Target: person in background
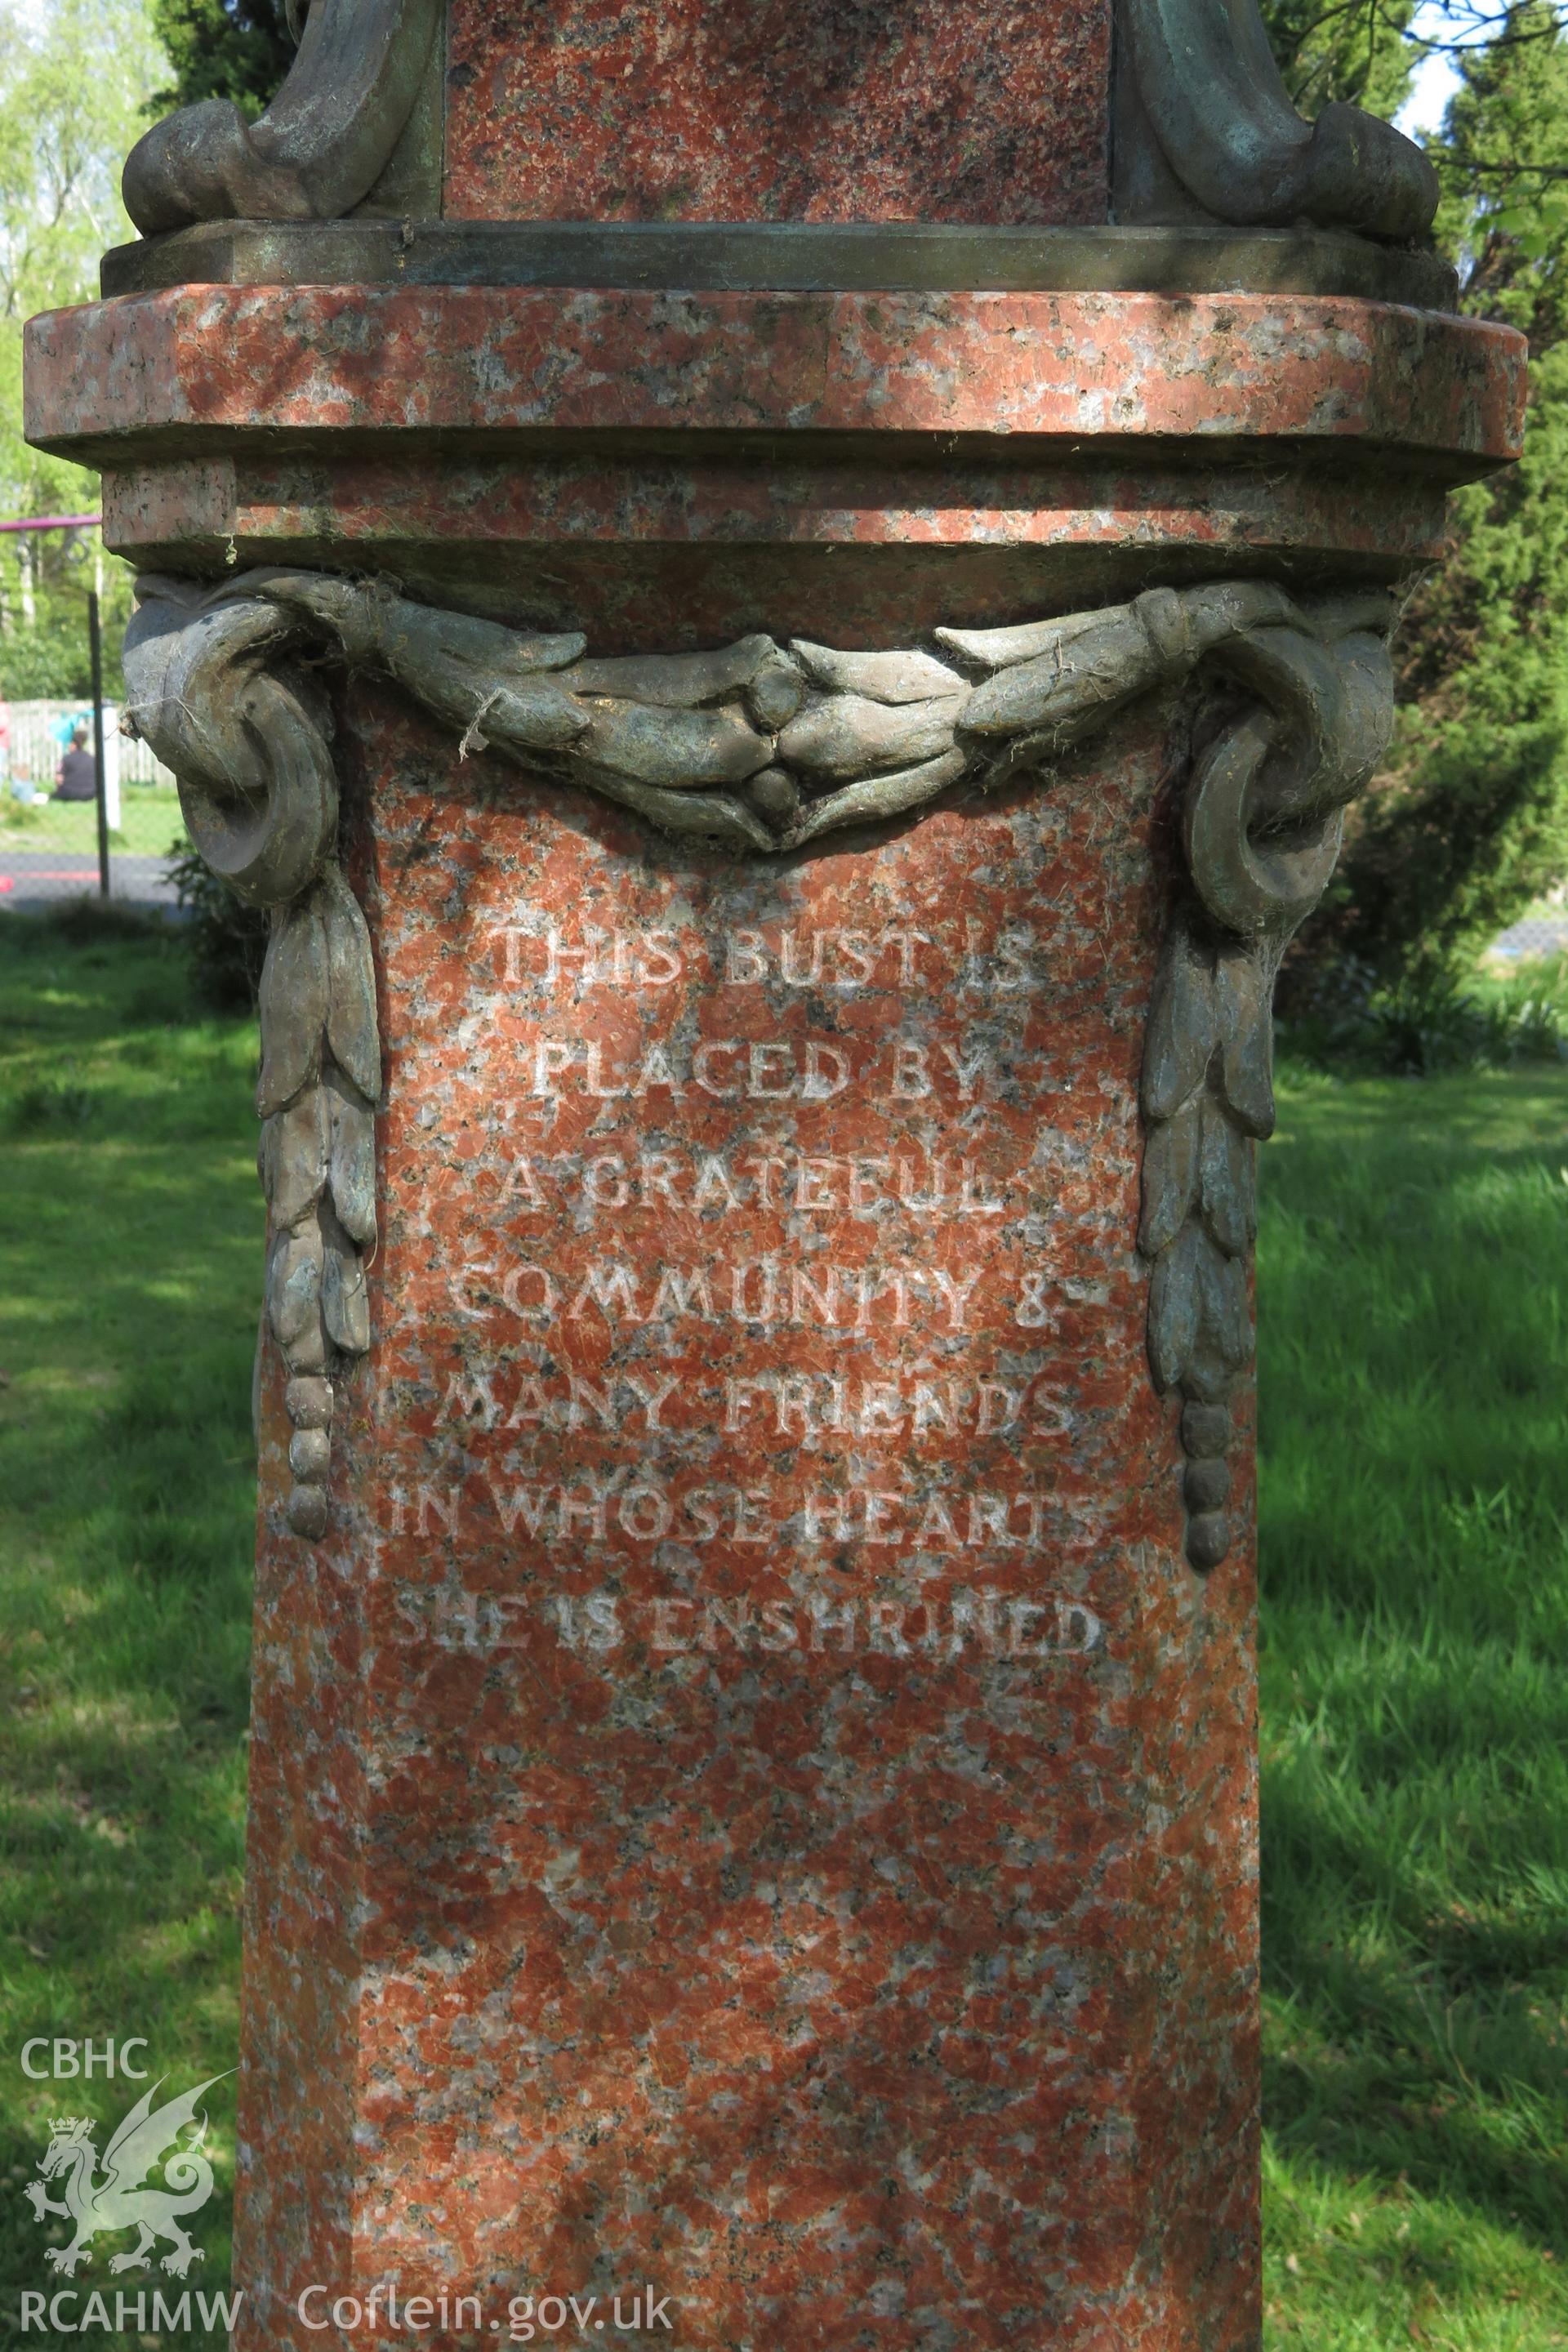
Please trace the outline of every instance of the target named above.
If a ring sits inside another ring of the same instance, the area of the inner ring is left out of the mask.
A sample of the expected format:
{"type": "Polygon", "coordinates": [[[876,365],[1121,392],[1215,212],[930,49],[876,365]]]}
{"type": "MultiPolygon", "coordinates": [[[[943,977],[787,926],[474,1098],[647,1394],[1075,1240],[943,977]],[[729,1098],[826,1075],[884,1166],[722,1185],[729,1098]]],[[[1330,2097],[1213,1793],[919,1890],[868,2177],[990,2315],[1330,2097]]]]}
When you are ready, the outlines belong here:
{"type": "Polygon", "coordinates": [[[52,799],[64,802],[92,802],[97,797],[97,769],[95,758],[86,748],[88,737],[86,727],[79,725],[73,730],[69,743],[61,759],[57,787],[52,799]]]}
{"type": "Polygon", "coordinates": [[[13,762],[11,705],[8,700],[0,699],[0,786],[8,789],[11,799],[20,806],[29,805],[40,797],[25,768],[19,771],[13,762]]]}

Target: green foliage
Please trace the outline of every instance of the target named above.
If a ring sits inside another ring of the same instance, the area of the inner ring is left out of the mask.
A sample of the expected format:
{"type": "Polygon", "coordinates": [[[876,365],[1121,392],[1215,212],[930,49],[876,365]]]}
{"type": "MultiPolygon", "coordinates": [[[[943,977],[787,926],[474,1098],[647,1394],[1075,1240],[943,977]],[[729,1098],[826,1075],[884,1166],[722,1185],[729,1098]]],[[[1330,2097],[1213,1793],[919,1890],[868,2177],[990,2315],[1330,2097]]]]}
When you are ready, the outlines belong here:
{"type": "MultiPolygon", "coordinates": [[[[1443,187],[1437,239],[1458,262],[1466,310],[1520,328],[1532,341],[1531,403],[1522,464],[1459,493],[1451,503],[1448,556],[1410,599],[1396,642],[1400,712],[1391,761],[1351,816],[1338,877],[1286,965],[1282,1000],[1296,1012],[1322,991],[1332,967],[1371,968],[1386,986],[1426,992],[1568,870],[1568,43],[1555,5],[1525,0],[1489,21],[1458,4],[1436,14],[1435,38],[1488,31],[1489,37],[1456,54],[1462,83],[1431,151],[1443,187]]],[[[1398,91],[1409,12],[1316,13],[1294,0],[1273,8],[1273,27],[1295,84],[1352,96],[1355,60],[1367,61],[1367,86],[1398,91]]],[[[1434,11],[1422,11],[1423,29],[1433,35],[1434,11]]]]}
{"type": "Polygon", "coordinates": [[[1568,334],[1568,207],[1563,204],[1563,175],[1568,173],[1568,47],[1557,9],[1543,0],[1528,0],[1508,13],[1498,42],[1472,52],[1463,62],[1463,81],[1433,155],[1445,191],[1437,225],[1440,241],[1461,260],[1466,309],[1511,325],[1528,335],[1536,359],[1568,334]]]}
{"type": "Polygon", "coordinates": [[[69,700],[90,694],[90,658],[86,631],[79,626],[57,625],[49,627],[16,628],[0,636],[0,698],[7,700],[43,699],[69,700]]]}
{"type": "Polygon", "coordinates": [[[179,904],[187,918],[181,933],[197,994],[202,1001],[217,1009],[244,1010],[255,1005],[269,933],[268,916],[239,900],[205,864],[184,835],[171,845],[170,876],[175,884],[179,904]]]}
{"type": "Polygon", "coordinates": [[[1320,1068],[1361,1070],[1397,1076],[1422,1076],[1463,1069],[1497,1068],[1568,1061],[1568,982],[1563,961],[1530,965],[1502,982],[1480,980],[1465,986],[1447,971],[1430,967],[1405,973],[1382,986],[1373,969],[1351,958],[1333,962],[1321,974],[1318,988],[1279,1029],[1282,1055],[1320,1068]]]}
{"type": "MultiPolygon", "coordinates": [[[[149,31],[144,0],[49,0],[34,7],[0,0],[0,514],[9,517],[98,510],[100,491],[96,475],[29,448],[22,437],[22,332],[26,319],[39,310],[82,301],[94,294],[101,251],[132,235],[119,198],[122,158],[144,125],[150,99],[168,68],[149,31]]],[[[86,592],[95,578],[95,532],[0,537],[0,686],[9,698],[87,688],[86,592]]],[[[129,576],[121,565],[104,566],[106,685],[118,691],[118,648],[129,606],[129,576]]]]}
{"type": "MultiPolygon", "coordinates": [[[[0,786],[0,843],[20,852],[59,854],[61,863],[96,869],[98,841],[97,808],[95,803],[64,803],[46,798],[23,804],[0,786]]],[[[121,823],[109,831],[111,848],[133,856],[154,858],[162,864],[169,853],[172,832],[181,820],[177,796],[165,788],[124,782],[121,788],[121,823]]],[[[51,779],[39,778],[39,785],[52,787],[51,779]]]]}
{"type": "Polygon", "coordinates": [[[1517,467],[1454,499],[1450,560],[1417,588],[1397,641],[1401,707],[1393,759],[1352,816],[1339,872],[1289,969],[1288,1001],[1299,1002],[1308,973],[1347,958],[1388,976],[1455,967],[1568,871],[1568,343],[1536,362],[1523,458],[1517,467]]]}
{"type": "Polygon", "coordinates": [[[1320,0],[1263,0],[1263,13],[1273,49],[1292,98],[1304,115],[1314,118],[1329,101],[1352,102],[1385,117],[1393,116],[1405,98],[1419,49],[1407,37],[1418,0],[1385,0],[1368,8],[1363,0],[1338,0],[1338,5],[1321,5],[1320,0]]]}
{"type": "Polygon", "coordinates": [[[1553,183],[1534,205],[1518,201],[1500,207],[1490,215],[1490,226],[1497,232],[1513,237],[1521,258],[1536,263],[1552,257],[1568,238],[1568,189],[1553,183]]]}
{"type": "Polygon", "coordinates": [[[16,580],[15,541],[0,541],[0,696],[6,699],[86,699],[90,694],[91,669],[87,597],[95,583],[100,592],[102,669],[106,699],[123,700],[122,643],[132,609],[132,572],[118,558],[102,558],[96,530],[41,534],[32,542],[29,597],[35,616],[28,622],[16,605],[4,603],[7,551],[11,556],[13,583],[16,580]]]}
{"type": "Polygon", "coordinates": [[[174,68],[174,82],[160,105],[182,105],[216,98],[233,100],[252,119],[267,106],[286,76],[294,51],[283,0],[153,0],[153,23],[174,68]]]}

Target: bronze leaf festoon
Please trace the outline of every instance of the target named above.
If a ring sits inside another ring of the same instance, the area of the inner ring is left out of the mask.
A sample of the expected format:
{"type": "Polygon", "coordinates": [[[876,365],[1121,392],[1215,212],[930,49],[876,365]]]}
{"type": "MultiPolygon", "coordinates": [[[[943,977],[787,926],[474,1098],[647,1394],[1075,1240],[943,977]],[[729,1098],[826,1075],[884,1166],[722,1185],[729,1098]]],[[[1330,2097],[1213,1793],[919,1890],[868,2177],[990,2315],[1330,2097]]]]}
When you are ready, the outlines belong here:
{"type": "Polygon", "coordinates": [[[585,658],[581,636],[531,637],[330,575],[256,572],[214,592],[150,578],[126,645],[127,709],[133,727],[180,776],[189,827],[205,860],[244,898],[278,911],[262,983],[261,1169],[273,1223],[268,1314],[293,1375],[290,1524],[307,1538],[324,1533],[331,1387],[370,1344],[362,1257],[375,1241],[371,1116],[381,1087],[370,940],[334,858],[336,804],[324,706],[298,665],[323,655],[384,675],[472,748],[489,748],[630,807],[661,832],[717,841],[743,855],[784,855],[845,828],[901,817],[964,785],[1049,766],[1136,696],[1190,677],[1200,693],[1224,678],[1256,698],[1198,762],[1186,793],[1185,842],[1195,905],[1177,911],[1151,1019],[1142,1097],[1149,1131],[1141,1246],[1152,1264],[1149,1350],[1158,1387],[1184,1394],[1193,1564],[1211,1569],[1225,1556],[1228,1392],[1253,1356],[1244,1265],[1256,1225],[1251,1141],[1272,1131],[1269,1002],[1279,953],[1329,881],[1343,811],[1387,747],[1393,708],[1388,599],[1376,592],[1299,604],[1269,583],[1242,582],[1145,593],[1131,604],[991,630],[935,629],[932,647],[850,652],[758,635],[712,655],[585,658]]]}

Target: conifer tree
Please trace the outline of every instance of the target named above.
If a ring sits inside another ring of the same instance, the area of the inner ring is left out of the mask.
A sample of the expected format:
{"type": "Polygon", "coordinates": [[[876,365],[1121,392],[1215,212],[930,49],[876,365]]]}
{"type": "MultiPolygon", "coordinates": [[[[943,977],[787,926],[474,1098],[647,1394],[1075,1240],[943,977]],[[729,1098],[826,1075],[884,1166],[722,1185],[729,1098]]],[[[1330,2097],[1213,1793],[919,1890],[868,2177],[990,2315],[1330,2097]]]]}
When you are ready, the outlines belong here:
{"type": "MultiPolygon", "coordinates": [[[[1437,242],[1458,265],[1464,311],[1519,327],[1531,341],[1531,402],[1522,464],[1463,490],[1452,500],[1447,556],[1415,588],[1394,643],[1401,712],[1390,762],[1350,817],[1345,854],[1323,906],[1304,930],[1286,975],[1287,995],[1312,986],[1348,956],[1385,977],[1447,972],[1568,871],[1568,42],[1551,0],[1522,0],[1488,18],[1458,5],[1448,12],[1461,85],[1429,150],[1444,184],[1437,242]]],[[[1329,95],[1348,90],[1346,56],[1365,39],[1369,17],[1362,10],[1317,17],[1307,44],[1317,43],[1315,72],[1329,95]]],[[[1408,18],[1373,13],[1386,55],[1369,68],[1368,80],[1397,92],[1409,64],[1408,18]]],[[[1289,48],[1291,1],[1274,9],[1272,29],[1289,79],[1300,86],[1313,60],[1289,48]]]]}

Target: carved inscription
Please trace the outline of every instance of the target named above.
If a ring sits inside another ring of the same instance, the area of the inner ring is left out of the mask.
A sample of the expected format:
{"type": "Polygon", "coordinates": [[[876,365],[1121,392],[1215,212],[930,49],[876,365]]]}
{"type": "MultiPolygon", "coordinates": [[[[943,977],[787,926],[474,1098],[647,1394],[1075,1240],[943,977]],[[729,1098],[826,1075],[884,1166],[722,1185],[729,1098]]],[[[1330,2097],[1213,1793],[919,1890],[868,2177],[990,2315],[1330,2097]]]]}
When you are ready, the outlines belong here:
{"type": "Polygon", "coordinates": [[[384,1489],[387,1536],[524,1553],[561,1581],[508,1595],[426,1592],[399,1637],[505,1650],[547,1633],[589,1663],[638,1654],[1021,1660],[1087,1654],[1100,1627],[1061,1585],[1095,1509],[1075,1486],[1072,1454],[1085,1410],[1064,1374],[1063,1354],[1110,1300],[1136,1331],[1139,1276],[1129,1223],[1105,1204],[1105,1179],[1136,1184],[1135,1033],[1120,1083],[1054,1046],[1041,1013],[1060,984],[1037,930],[901,907],[876,923],[664,921],[611,928],[529,914],[489,926],[440,1097],[423,1111],[419,1206],[431,1247],[430,1304],[451,1341],[429,1359],[425,1456],[384,1489]],[[605,1583],[642,1562],[652,1583],[605,1583]],[[1100,1140],[1099,1170],[1084,1139],[1086,1116],[1100,1140]]]}
{"type": "MultiPolygon", "coordinates": [[[[702,1654],[812,1660],[865,1656],[938,1662],[966,1658],[1017,1661],[1086,1655],[1102,1645],[1105,1629],[1097,1613],[1079,1600],[961,1588],[917,1603],[879,1582],[858,1596],[813,1594],[803,1601],[665,1594],[647,1601],[605,1588],[579,1597],[556,1596],[542,1612],[558,1640],[580,1654],[606,1660],[638,1641],[656,1659],[702,1654]]],[[[528,1594],[460,1592],[401,1597],[395,1639],[404,1645],[426,1644],[486,1656],[528,1647],[536,1634],[528,1594]]]]}

